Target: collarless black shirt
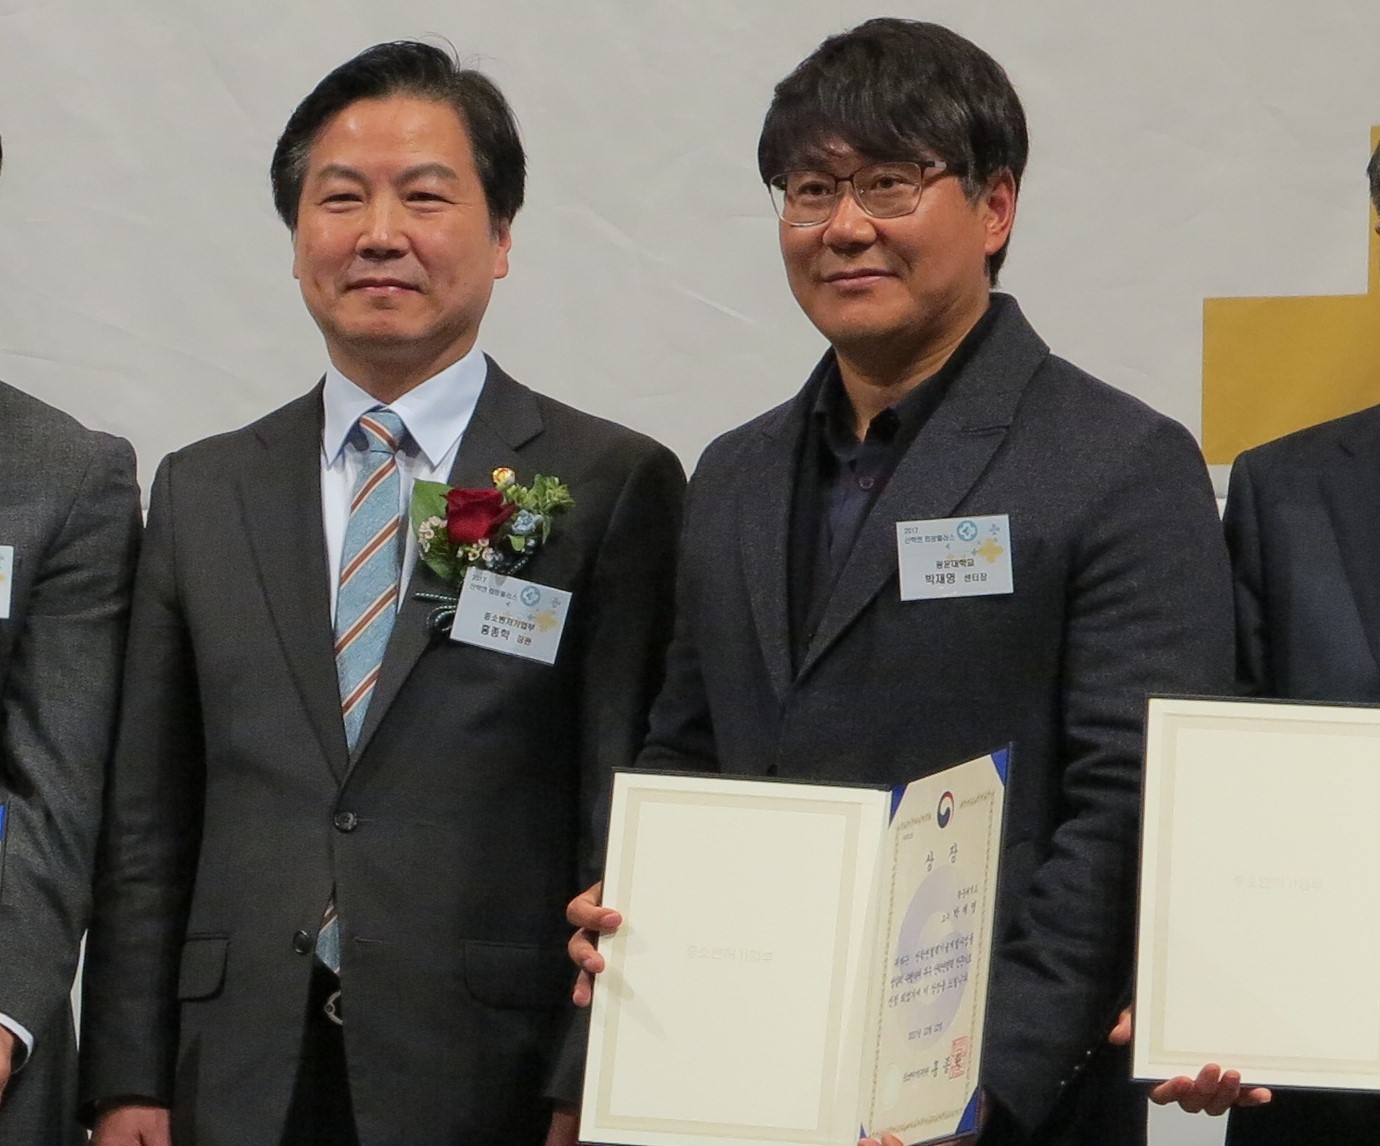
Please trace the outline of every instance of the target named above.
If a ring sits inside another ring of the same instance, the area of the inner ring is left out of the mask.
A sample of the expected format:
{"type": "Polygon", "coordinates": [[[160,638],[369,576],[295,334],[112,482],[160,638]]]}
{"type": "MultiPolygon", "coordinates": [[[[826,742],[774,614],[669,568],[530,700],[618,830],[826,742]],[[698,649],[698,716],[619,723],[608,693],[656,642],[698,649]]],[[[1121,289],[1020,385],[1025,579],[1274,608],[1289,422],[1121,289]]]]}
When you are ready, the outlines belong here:
{"type": "Polygon", "coordinates": [[[845,391],[834,354],[830,351],[817,369],[813,403],[807,417],[793,495],[789,542],[789,611],[794,665],[799,667],[836,580],[854,546],[864,520],[911,444],[942,402],[957,375],[984,338],[998,304],[994,297],[990,306],[939,370],[912,389],[906,396],[873,417],[862,440],[856,436],[854,410],[845,391]]]}

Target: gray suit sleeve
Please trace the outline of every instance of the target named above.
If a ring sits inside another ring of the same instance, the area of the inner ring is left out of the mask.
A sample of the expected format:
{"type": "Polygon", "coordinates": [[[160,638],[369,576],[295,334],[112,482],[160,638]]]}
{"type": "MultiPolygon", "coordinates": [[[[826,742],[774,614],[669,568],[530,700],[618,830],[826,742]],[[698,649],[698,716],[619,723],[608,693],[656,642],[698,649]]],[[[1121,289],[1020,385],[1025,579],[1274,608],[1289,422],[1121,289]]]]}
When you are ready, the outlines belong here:
{"type": "Polygon", "coordinates": [[[132,575],[140,527],[134,453],[126,441],[103,435],[91,435],[86,464],[47,551],[29,555],[36,563],[0,704],[5,717],[0,742],[0,797],[8,806],[0,895],[0,1010],[35,1032],[47,1028],[56,1009],[67,1006],[81,937],[89,915],[91,870],[99,824],[101,796],[117,706],[132,575]]]}

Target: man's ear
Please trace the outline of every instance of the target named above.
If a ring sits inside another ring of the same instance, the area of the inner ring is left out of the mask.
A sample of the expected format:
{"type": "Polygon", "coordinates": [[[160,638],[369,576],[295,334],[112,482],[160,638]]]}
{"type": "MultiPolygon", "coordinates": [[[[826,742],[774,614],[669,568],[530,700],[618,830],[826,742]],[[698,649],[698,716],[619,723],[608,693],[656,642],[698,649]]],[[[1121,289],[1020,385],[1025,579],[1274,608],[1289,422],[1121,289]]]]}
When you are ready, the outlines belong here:
{"type": "Polygon", "coordinates": [[[989,180],[979,200],[986,232],[985,252],[989,258],[1004,248],[1009,240],[1016,213],[1017,191],[1014,178],[1010,171],[1003,170],[989,180]]]}
{"type": "Polygon", "coordinates": [[[496,250],[493,276],[495,280],[505,277],[509,271],[509,254],[512,242],[510,221],[504,220],[494,224],[492,229],[496,245],[496,250]]]}

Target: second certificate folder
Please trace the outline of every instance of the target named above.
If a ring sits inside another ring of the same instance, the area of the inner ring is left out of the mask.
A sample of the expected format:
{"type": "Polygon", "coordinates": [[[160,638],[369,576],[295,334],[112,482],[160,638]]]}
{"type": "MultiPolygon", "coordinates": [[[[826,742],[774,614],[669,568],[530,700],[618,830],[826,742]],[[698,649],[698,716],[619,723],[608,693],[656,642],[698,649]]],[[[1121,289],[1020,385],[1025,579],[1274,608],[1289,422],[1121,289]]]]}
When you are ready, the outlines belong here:
{"type": "Polygon", "coordinates": [[[1247,1085],[1380,1091],[1380,838],[1374,822],[1380,799],[1380,708],[1269,701],[1151,698],[1148,705],[1134,1052],[1134,1077],[1150,1081],[1194,1074],[1207,1062],[1238,1070],[1247,1085]]]}
{"type": "Polygon", "coordinates": [[[850,1146],[863,1134],[894,1133],[908,1144],[938,1140],[974,1128],[1006,786],[1005,749],[891,790],[759,780],[622,772],[615,777],[604,897],[626,920],[617,934],[600,941],[607,968],[596,983],[580,1138],[613,1146],[850,1146]]]}

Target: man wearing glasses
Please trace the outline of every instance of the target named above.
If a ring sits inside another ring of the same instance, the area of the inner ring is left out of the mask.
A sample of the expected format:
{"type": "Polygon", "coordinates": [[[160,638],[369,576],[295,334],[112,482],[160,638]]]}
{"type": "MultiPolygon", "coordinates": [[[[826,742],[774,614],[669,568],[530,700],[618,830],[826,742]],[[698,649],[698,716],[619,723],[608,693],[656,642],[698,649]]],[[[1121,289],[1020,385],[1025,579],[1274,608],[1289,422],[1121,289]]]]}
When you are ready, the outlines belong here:
{"type": "MultiPolygon", "coordinates": [[[[692,482],[682,554],[676,634],[642,766],[891,785],[1013,743],[996,966],[983,1080],[987,1108],[981,1143],[1124,1145],[1144,1141],[1144,1096],[1129,1083],[1127,1059],[1105,1039],[1130,984],[1143,705],[1148,692],[1226,693],[1232,656],[1229,571],[1210,486],[1196,443],[1182,427],[1052,355],[1010,297],[991,292],[1007,248],[1028,147],[1023,110],[1002,68],[973,44],[934,24],[879,18],[826,41],[777,87],[759,142],[759,167],[780,213],[780,244],[792,293],[830,345],[798,396],[710,445],[692,482]],[[936,537],[948,530],[981,556],[954,577],[911,575],[896,527],[904,522],[936,537]]],[[[589,936],[618,926],[617,903],[599,908],[595,889],[571,903],[572,957],[589,973],[603,967],[589,936]]]]}

